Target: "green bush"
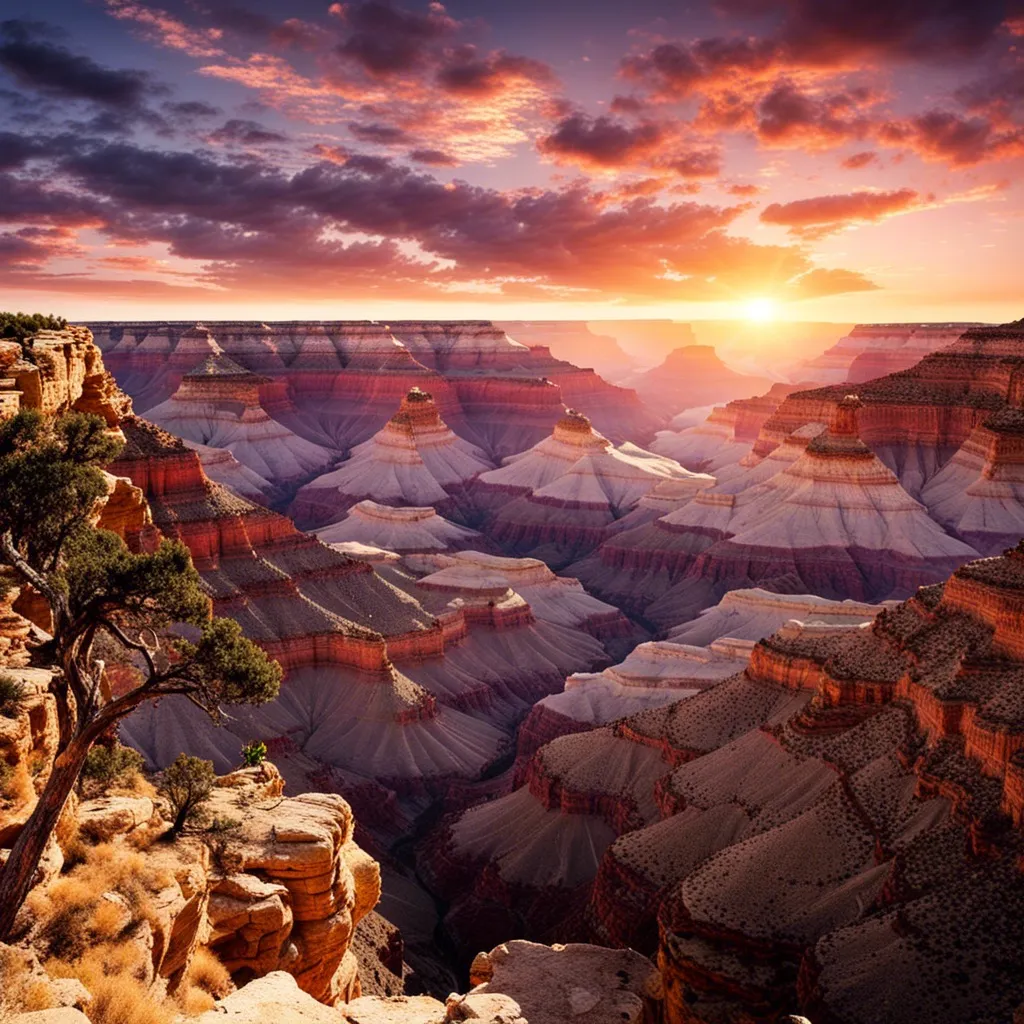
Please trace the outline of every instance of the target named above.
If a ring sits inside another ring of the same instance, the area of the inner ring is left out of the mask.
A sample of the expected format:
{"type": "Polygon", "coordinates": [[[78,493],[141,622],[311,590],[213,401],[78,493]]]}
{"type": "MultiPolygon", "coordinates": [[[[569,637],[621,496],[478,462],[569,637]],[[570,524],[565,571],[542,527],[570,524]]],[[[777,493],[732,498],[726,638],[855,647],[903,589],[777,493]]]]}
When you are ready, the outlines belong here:
{"type": "Polygon", "coordinates": [[[24,708],[28,695],[26,687],[18,680],[7,674],[1,674],[0,679],[0,715],[12,719],[17,718],[24,708]]]}
{"type": "Polygon", "coordinates": [[[0,311],[0,338],[8,340],[14,340],[22,343],[42,330],[61,330],[67,326],[67,321],[62,317],[39,313],[29,314],[0,311]]]}
{"type": "Polygon", "coordinates": [[[181,753],[165,771],[160,789],[169,800],[173,815],[172,834],[178,835],[187,823],[198,823],[203,816],[202,805],[210,798],[216,779],[213,762],[181,753]]]}
{"type": "Polygon", "coordinates": [[[94,782],[97,788],[104,790],[116,784],[125,784],[129,782],[142,771],[145,763],[142,754],[131,748],[115,742],[112,746],[100,745],[94,746],[87,755],[80,778],[84,782],[94,782]]]}
{"type": "Polygon", "coordinates": [[[254,741],[244,745],[241,752],[243,767],[257,767],[263,764],[267,755],[267,748],[265,743],[261,741],[254,741]]]}

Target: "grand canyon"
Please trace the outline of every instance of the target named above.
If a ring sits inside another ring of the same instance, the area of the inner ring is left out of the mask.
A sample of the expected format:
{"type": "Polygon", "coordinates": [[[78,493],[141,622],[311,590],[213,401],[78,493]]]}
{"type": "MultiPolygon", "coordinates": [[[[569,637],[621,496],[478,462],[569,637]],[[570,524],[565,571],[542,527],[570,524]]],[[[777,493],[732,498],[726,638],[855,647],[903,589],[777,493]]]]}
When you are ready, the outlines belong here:
{"type": "Polygon", "coordinates": [[[1024,324],[1018,276],[1024,151],[1020,4],[747,2],[479,5],[401,0],[194,2],[190,0],[11,0],[0,30],[0,532],[0,1023],[16,1024],[864,1024],[1021,1024],[1024,1008],[1024,324]]]}

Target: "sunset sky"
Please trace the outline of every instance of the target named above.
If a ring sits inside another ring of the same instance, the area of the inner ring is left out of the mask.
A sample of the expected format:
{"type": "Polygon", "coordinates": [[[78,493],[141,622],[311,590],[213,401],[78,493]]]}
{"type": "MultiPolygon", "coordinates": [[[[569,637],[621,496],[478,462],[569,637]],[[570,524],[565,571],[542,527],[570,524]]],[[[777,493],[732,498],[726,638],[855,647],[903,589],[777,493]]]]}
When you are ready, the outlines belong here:
{"type": "Polygon", "coordinates": [[[718,0],[714,3],[578,0],[454,0],[450,3],[294,0],[2,0],[0,31],[0,307],[62,312],[74,318],[670,317],[684,319],[767,315],[792,320],[1012,319],[1024,313],[1024,0],[718,0]]]}

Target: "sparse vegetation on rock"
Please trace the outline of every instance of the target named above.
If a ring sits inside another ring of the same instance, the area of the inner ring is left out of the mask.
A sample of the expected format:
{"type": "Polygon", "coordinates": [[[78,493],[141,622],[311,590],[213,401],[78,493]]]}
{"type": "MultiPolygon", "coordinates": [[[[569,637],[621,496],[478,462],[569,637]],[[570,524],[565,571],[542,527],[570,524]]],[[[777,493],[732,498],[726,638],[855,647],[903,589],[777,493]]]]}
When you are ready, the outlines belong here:
{"type": "Polygon", "coordinates": [[[210,798],[216,778],[213,762],[182,753],[164,772],[161,789],[170,802],[173,815],[172,833],[178,835],[189,822],[198,820],[202,812],[202,805],[210,798]]]}
{"type": "Polygon", "coordinates": [[[30,819],[21,830],[0,879],[0,939],[9,936],[40,859],[94,743],[140,704],[167,695],[182,693],[216,719],[223,703],[262,703],[277,695],[281,671],[232,621],[210,618],[210,603],[184,544],[165,540],[154,553],[131,553],[119,535],[93,527],[97,506],[109,491],[101,469],[120,451],[120,442],[98,416],[70,413],[50,418],[28,409],[0,423],[0,558],[45,601],[52,619],[52,660],[59,669],[50,686],[56,700],[59,734],[54,762],[30,819]],[[139,684],[116,696],[104,687],[104,661],[96,655],[101,637],[144,666],[139,684]],[[199,630],[194,643],[169,630],[181,622],[199,630]]]}

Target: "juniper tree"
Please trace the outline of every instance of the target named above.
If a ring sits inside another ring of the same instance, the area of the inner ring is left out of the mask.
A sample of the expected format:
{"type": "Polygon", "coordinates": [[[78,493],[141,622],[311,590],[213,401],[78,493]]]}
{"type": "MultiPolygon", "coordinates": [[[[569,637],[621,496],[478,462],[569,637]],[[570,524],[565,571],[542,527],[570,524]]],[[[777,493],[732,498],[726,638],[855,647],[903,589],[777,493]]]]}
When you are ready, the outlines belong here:
{"type": "Polygon", "coordinates": [[[235,621],[211,617],[211,604],[183,543],[165,540],[154,553],[132,553],[117,534],[93,526],[108,488],[101,470],[121,449],[100,418],[76,413],[50,418],[26,410],[0,424],[0,558],[45,599],[51,612],[53,638],[46,656],[56,669],[49,689],[56,699],[59,736],[53,766],[30,818],[20,833],[0,874],[0,942],[10,935],[45,848],[94,742],[144,702],[172,695],[182,695],[218,721],[224,705],[265,702],[277,696],[281,668],[243,635],[235,621]],[[140,671],[137,686],[114,694],[106,687],[97,644],[118,646],[140,671]]]}

